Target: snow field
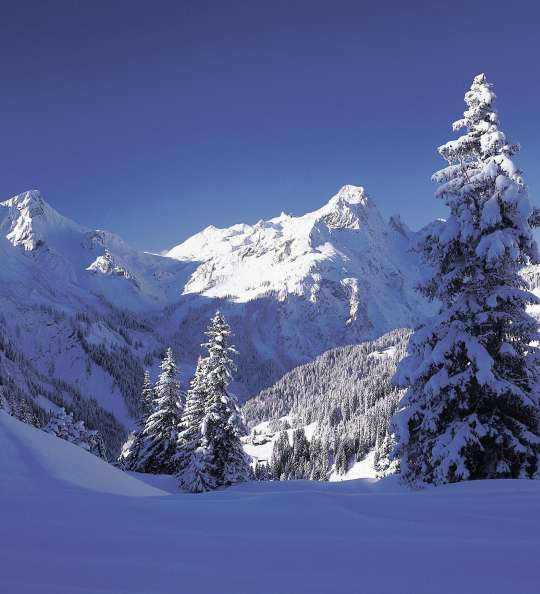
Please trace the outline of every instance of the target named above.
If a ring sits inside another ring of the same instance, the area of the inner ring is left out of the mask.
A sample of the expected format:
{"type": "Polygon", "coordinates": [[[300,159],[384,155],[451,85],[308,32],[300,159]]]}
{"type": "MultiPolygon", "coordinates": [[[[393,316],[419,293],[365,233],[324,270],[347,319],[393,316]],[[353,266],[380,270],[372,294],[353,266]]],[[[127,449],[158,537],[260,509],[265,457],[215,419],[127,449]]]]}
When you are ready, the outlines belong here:
{"type": "MultiPolygon", "coordinates": [[[[357,480],[340,483],[317,483],[306,481],[250,483],[224,490],[198,495],[179,494],[169,495],[113,468],[76,447],[0,414],[0,507],[3,511],[0,545],[0,591],[12,594],[369,594],[537,594],[540,541],[540,481],[486,481],[460,484],[417,492],[406,490],[392,481],[357,480]]],[[[156,484],[166,483],[168,477],[154,477],[156,484]]]]}

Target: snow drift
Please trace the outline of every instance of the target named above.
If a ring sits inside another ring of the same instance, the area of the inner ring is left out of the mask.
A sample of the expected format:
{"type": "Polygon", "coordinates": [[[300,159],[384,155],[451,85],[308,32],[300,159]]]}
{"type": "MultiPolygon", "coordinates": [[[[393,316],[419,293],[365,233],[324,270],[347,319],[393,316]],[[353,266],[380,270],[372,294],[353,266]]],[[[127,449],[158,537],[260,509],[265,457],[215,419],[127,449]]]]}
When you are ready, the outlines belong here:
{"type": "Polygon", "coordinates": [[[145,496],[162,495],[162,492],[135,479],[75,445],[27,425],[0,411],[0,450],[2,454],[0,472],[2,479],[2,491],[15,493],[24,492],[68,491],[75,487],[94,492],[133,496],[145,496]]]}

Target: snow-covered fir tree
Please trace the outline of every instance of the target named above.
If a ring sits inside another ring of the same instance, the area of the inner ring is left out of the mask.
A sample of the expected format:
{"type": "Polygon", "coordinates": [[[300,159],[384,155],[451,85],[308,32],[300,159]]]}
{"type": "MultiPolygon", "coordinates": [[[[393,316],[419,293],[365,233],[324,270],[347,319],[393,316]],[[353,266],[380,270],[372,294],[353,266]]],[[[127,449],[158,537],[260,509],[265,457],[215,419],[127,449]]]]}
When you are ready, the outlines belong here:
{"type": "Polygon", "coordinates": [[[122,445],[120,453],[117,459],[117,466],[123,470],[130,471],[136,470],[138,457],[137,455],[140,449],[141,437],[141,430],[130,431],[126,440],[122,445]]]}
{"type": "Polygon", "coordinates": [[[396,447],[395,435],[387,431],[381,442],[377,442],[374,454],[374,470],[375,468],[377,478],[381,478],[398,473],[399,471],[399,459],[393,456],[393,452],[396,447]]]}
{"type": "Polygon", "coordinates": [[[42,430],[74,444],[103,459],[107,459],[105,446],[101,437],[98,431],[87,429],[83,421],[75,421],[72,412],[66,412],[65,408],[61,407],[57,412],[53,414],[47,424],[42,430]]]}
{"type": "Polygon", "coordinates": [[[288,480],[292,466],[292,458],[293,452],[290,443],[287,430],[284,430],[279,433],[278,437],[274,443],[272,452],[272,456],[270,464],[270,469],[273,477],[277,480],[288,480]]]}
{"type": "Polygon", "coordinates": [[[131,469],[138,471],[159,474],[174,473],[176,469],[176,452],[178,432],[182,415],[184,402],[177,371],[177,366],[171,348],[168,348],[161,364],[162,371],[154,388],[154,400],[152,406],[152,412],[147,419],[141,434],[141,442],[135,466],[131,469]]]}
{"type": "Polygon", "coordinates": [[[198,361],[195,373],[188,390],[184,411],[181,419],[177,445],[177,461],[179,485],[183,490],[190,492],[203,492],[215,488],[216,484],[211,453],[202,434],[202,425],[205,415],[206,406],[209,392],[207,386],[207,359],[200,357],[198,361]]]}
{"type": "Polygon", "coordinates": [[[425,296],[441,303],[439,314],[419,328],[411,338],[406,359],[400,364],[395,381],[407,389],[395,420],[399,436],[396,454],[401,457],[401,476],[408,484],[443,483],[474,479],[531,477],[535,475],[540,444],[537,376],[538,350],[532,344],[538,337],[537,323],[526,312],[527,305],[539,302],[529,291],[518,270],[530,261],[538,261],[537,247],[532,237],[529,222],[531,208],[521,172],[511,159],[519,147],[509,141],[500,129],[491,85],[482,74],[476,76],[465,98],[467,107],[463,118],[454,123],[454,130],[464,129],[466,134],[439,147],[439,152],[449,165],[433,175],[433,180],[440,184],[435,196],[443,199],[450,212],[448,219],[427,231],[419,247],[428,272],[420,287],[425,296]]]}
{"type": "Polygon", "coordinates": [[[253,480],[262,481],[268,481],[273,479],[272,473],[269,464],[265,462],[256,461],[252,469],[253,480]]]}
{"type": "Polygon", "coordinates": [[[235,396],[227,390],[232,378],[233,363],[230,355],[236,351],[230,343],[231,330],[220,311],[213,316],[206,334],[209,340],[205,345],[209,353],[204,366],[206,398],[205,405],[205,415],[201,424],[202,444],[205,451],[209,452],[212,466],[212,472],[217,486],[227,485],[248,480],[250,475],[249,460],[243,449],[240,437],[245,431],[243,419],[235,396]]]}
{"type": "Polygon", "coordinates": [[[310,451],[308,468],[306,469],[309,473],[303,478],[308,478],[312,480],[317,480],[322,481],[326,481],[330,472],[329,455],[328,450],[325,443],[321,439],[313,438],[309,445],[310,451]]]}
{"type": "Polygon", "coordinates": [[[155,394],[149,371],[145,369],[138,407],[140,413],[137,422],[137,429],[131,432],[122,447],[118,460],[118,464],[122,469],[127,470],[137,471],[139,468],[141,448],[143,443],[143,432],[147,419],[152,413],[155,394]]]}
{"type": "Polygon", "coordinates": [[[214,465],[212,451],[205,445],[199,445],[192,450],[181,473],[179,475],[179,487],[188,492],[195,493],[199,493],[212,490],[216,488],[218,484],[213,473],[214,465]]]}
{"type": "Polygon", "coordinates": [[[304,428],[298,428],[293,431],[293,440],[291,465],[292,465],[291,471],[288,477],[290,479],[297,479],[308,478],[310,473],[309,469],[310,461],[310,445],[306,437],[304,428]]]}
{"type": "Polygon", "coordinates": [[[141,399],[140,406],[141,412],[138,425],[142,429],[151,413],[155,396],[154,387],[151,380],[149,371],[145,370],[143,378],[143,382],[141,392],[141,399]]]}

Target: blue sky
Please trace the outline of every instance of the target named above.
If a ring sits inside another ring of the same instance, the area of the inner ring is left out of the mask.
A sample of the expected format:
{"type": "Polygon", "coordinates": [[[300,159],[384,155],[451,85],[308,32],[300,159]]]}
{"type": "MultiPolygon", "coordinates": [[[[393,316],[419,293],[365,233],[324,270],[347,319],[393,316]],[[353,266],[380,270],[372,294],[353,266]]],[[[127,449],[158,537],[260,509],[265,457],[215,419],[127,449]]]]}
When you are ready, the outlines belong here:
{"type": "Polygon", "coordinates": [[[40,188],[51,205],[86,226],[112,229],[137,247],[156,251],[176,244],[209,224],[221,226],[267,218],[285,211],[296,215],[319,207],[346,182],[366,186],[385,216],[398,212],[413,229],[444,213],[442,205],[434,199],[430,173],[444,165],[435,148],[452,137],[450,125],[463,112],[463,95],[474,75],[483,70],[495,84],[503,130],[524,146],[519,160],[530,186],[532,200],[540,205],[540,134],[538,115],[540,100],[540,8],[537,2],[451,2],[294,2],[230,1],[118,2],[14,2],[2,7],[3,24],[0,39],[0,200],[30,188],[40,188]]]}

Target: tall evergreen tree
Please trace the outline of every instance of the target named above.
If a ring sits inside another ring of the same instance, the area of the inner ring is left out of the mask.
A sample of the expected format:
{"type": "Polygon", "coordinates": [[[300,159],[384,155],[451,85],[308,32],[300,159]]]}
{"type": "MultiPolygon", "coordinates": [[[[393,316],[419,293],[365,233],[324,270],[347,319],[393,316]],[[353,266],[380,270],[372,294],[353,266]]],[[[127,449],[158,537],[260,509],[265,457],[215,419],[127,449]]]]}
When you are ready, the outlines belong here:
{"type": "Polygon", "coordinates": [[[328,453],[322,440],[315,438],[313,438],[309,445],[310,453],[309,478],[312,480],[316,480],[323,481],[327,480],[329,472],[329,466],[328,453]]]}
{"type": "Polygon", "coordinates": [[[293,435],[292,458],[292,467],[288,479],[298,479],[309,478],[310,445],[306,437],[304,428],[302,427],[294,430],[293,435]]]}
{"type": "Polygon", "coordinates": [[[470,479],[529,477],[535,475],[540,442],[537,378],[538,349],[531,345],[538,337],[537,323],[526,312],[526,305],[539,302],[529,291],[518,270],[529,261],[538,261],[538,253],[529,225],[531,209],[521,172],[511,159],[520,147],[509,142],[499,127],[498,115],[493,105],[495,96],[484,74],[477,75],[465,97],[467,107],[463,118],[454,123],[454,130],[466,129],[463,136],[440,147],[439,152],[449,165],[433,175],[433,180],[440,184],[435,196],[444,200],[450,211],[449,219],[427,230],[419,248],[429,273],[419,288],[425,296],[442,304],[439,313],[417,330],[409,342],[408,355],[400,365],[394,381],[407,389],[395,421],[399,436],[396,452],[401,458],[401,477],[410,484],[444,483],[470,479]]]}
{"type": "Polygon", "coordinates": [[[183,396],[178,378],[177,366],[171,348],[168,348],[161,364],[161,373],[155,386],[154,391],[153,411],[147,419],[141,434],[141,444],[135,470],[156,474],[163,473],[174,473],[176,469],[176,445],[183,407],[183,396]]]}
{"type": "Polygon", "coordinates": [[[209,353],[205,363],[205,388],[208,392],[205,405],[205,414],[201,427],[203,447],[210,453],[213,467],[212,472],[217,485],[227,485],[248,480],[250,475],[249,460],[243,449],[240,437],[245,431],[243,419],[236,398],[227,389],[232,379],[233,364],[230,355],[236,351],[230,343],[231,329],[219,311],[213,316],[206,334],[209,340],[205,345],[209,353]]]}
{"type": "Polygon", "coordinates": [[[373,465],[376,472],[376,476],[379,478],[395,474],[399,471],[399,460],[391,455],[396,446],[395,440],[395,436],[387,431],[382,441],[376,444],[374,455],[374,461],[373,465]]]}
{"type": "Polygon", "coordinates": [[[149,371],[145,370],[141,389],[139,405],[140,414],[137,420],[137,428],[129,434],[127,439],[123,446],[117,461],[119,465],[122,469],[135,471],[139,470],[141,449],[143,444],[143,431],[147,420],[153,411],[153,405],[155,393],[150,377],[149,371]]]}
{"type": "Polygon", "coordinates": [[[205,414],[206,403],[208,398],[208,389],[206,383],[207,359],[199,358],[196,370],[188,391],[185,408],[181,420],[177,446],[177,461],[179,485],[182,489],[191,492],[201,492],[213,489],[216,485],[211,453],[202,435],[202,425],[205,414]]]}
{"type": "Polygon", "coordinates": [[[141,429],[144,428],[147,419],[152,412],[152,409],[155,396],[154,387],[151,381],[149,370],[144,370],[143,382],[141,392],[141,400],[140,404],[141,414],[139,421],[139,425],[141,429]]]}
{"type": "Polygon", "coordinates": [[[293,454],[292,447],[290,444],[287,430],[283,430],[279,434],[273,445],[272,456],[270,464],[270,468],[273,476],[276,480],[287,480],[292,466],[292,458],[293,454]]]}

